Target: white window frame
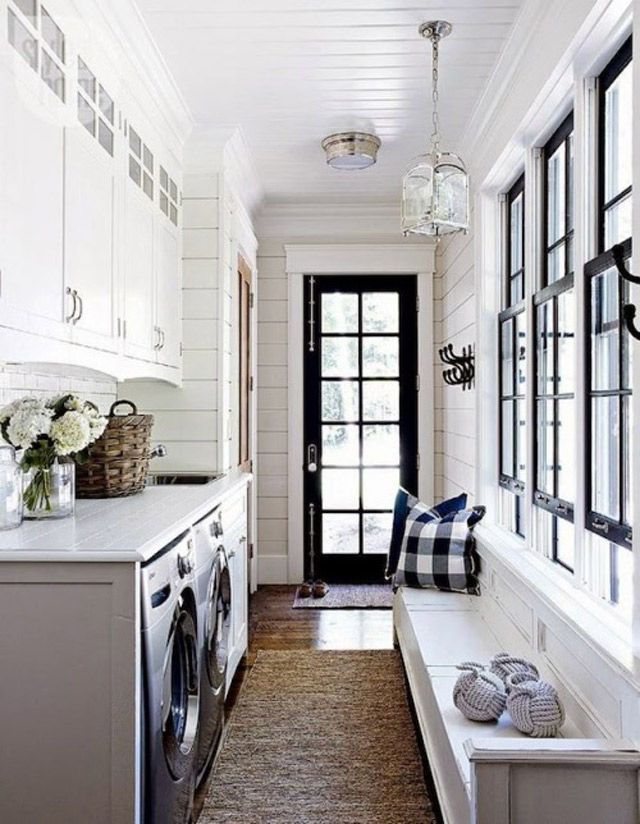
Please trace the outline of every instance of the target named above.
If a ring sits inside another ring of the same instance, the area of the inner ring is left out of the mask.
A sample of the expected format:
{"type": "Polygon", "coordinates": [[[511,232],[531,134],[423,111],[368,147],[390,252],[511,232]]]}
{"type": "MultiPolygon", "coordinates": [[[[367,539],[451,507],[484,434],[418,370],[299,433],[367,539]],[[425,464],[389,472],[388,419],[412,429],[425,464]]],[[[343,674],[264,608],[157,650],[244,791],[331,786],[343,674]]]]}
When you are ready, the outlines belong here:
{"type": "MultiPolygon", "coordinates": [[[[640,598],[634,597],[632,617],[604,602],[597,594],[599,579],[598,559],[588,554],[585,524],[585,354],[585,309],[584,264],[597,255],[597,176],[584,171],[596,168],[598,131],[597,116],[597,77],[630,34],[630,10],[626,15],[603,28],[591,31],[563,64],[564,68],[553,89],[521,126],[519,140],[511,140],[476,195],[475,245],[478,347],[476,445],[476,486],[479,500],[487,504],[488,511],[498,513],[497,523],[478,526],[479,545],[489,547],[492,541],[517,562],[515,554],[528,550],[538,578],[541,571],[553,586],[575,594],[576,603],[583,603],[585,619],[589,611],[620,636],[627,633],[632,619],[636,649],[640,649],[640,598]],[[576,438],[575,563],[574,575],[555,563],[542,559],[536,529],[533,500],[536,435],[532,428],[535,399],[534,323],[533,294],[540,288],[543,220],[543,146],[572,108],[574,112],[575,157],[575,229],[574,236],[576,319],[576,438]],[[498,318],[505,279],[506,207],[504,196],[525,163],[525,269],[528,274],[525,287],[528,344],[527,349],[527,467],[524,515],[525,539],[500,526],[498,394],[497,390],[498,348],[498,318]]],[[[640,545],[637,525],[640,502],[639,466],[633,468],[635,503],[634,554],[637,558],[640,545]]],[[[634,131],[634,183],[640,180],[640,129],[634,131]]],[[[640,99],[640,61],[637,56],[634,62],[634,101],[640,99]]],[[[640,362],[637,345],[634,360],[634,386],[640,385],[640,362]]],[[[634,235],[640,231],[640,207],[634,198],[634,235]]],[[[640,593],[640,563],[634,565],[634,593],[640,593]]],[[[633,419],[634,439],[640,438],[640,414],[633,419]]]]}

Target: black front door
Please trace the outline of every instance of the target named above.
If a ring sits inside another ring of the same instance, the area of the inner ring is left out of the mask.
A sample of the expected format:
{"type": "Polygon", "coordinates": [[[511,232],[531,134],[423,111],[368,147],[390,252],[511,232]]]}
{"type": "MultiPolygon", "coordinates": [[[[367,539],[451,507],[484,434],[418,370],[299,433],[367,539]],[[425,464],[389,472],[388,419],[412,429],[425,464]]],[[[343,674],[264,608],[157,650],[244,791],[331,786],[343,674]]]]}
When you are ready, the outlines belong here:
{"type": "Polygon", "coordinates": [[[332,276],[305,277],[305,423],[305,552],[306,572],[331,582],[382,582],[390,535],[393,503],[399,484],[415,493],[417,485],[417,287],[416,276],[332,276]]]}

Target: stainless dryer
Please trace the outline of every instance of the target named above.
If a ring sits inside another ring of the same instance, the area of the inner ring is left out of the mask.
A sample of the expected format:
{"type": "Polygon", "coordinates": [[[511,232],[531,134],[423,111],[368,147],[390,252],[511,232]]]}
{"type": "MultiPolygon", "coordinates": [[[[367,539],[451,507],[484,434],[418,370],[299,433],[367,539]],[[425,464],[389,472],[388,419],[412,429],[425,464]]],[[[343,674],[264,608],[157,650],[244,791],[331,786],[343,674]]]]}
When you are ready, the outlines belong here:
{"type": "Polygon", "coordinates": [[[142,567],[142,634],[144,709],[144,824],[189,824],[193,811],[198,733],[200,682],[198,666],[199,657],[193,536],[190,529],[174,540],[142,567]]]}
{"type": "Polygon", "coordinates": [[[220,508],[216,508],[194,526],[198,611],[198,622],[200,633],[200,673],[201,683],[199,727],[200,731],[196,769],[197,787],[201,786],[206,779],[214,758],[224,725],[224,707],[227,664],[231,619],[231,585],[226,555],[222,541],[222,526],[220,518],[220,508]]]}

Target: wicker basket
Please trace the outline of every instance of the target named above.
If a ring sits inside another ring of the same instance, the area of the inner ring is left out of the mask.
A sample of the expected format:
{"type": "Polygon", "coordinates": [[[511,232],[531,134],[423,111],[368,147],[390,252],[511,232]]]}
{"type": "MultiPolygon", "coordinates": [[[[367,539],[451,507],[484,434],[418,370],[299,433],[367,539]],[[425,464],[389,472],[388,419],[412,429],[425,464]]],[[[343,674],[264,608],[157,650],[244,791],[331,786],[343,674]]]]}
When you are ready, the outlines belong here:
{"type": "Polygon", "coordinates": [[[122,399],[111,406],[108,423],[103,435],[89,446],[87,462],[77,466],[76,489],[76,498],[107,498],[133,495],[143,490],[148,470],[150,454],[150,437],[154,416],[138,414],[135,404],[122,399]],[[131,414],[121,415],[116,414],[116,408],[125,404],[131,408],[131,414]]]}

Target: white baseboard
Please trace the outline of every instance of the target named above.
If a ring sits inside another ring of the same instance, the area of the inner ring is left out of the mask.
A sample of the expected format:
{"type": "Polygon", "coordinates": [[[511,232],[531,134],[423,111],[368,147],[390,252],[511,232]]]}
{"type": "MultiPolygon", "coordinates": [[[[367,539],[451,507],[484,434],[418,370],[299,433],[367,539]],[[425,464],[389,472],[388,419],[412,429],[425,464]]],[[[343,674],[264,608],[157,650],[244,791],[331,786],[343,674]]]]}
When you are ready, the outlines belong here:
{"type": "Polygon", "coordinates": [[[258,555],[258,585],[273,584],[285,584],[289,583],[288,576],[288,556],[284,555],[272,556],[268,555],[262,556],[258,555]]]}

